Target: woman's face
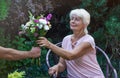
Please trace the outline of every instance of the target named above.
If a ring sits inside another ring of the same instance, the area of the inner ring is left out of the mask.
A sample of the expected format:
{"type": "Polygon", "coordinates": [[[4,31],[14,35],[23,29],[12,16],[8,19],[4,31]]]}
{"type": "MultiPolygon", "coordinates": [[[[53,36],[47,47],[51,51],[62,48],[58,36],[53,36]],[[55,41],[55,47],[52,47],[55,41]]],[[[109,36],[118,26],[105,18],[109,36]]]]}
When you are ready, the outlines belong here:
{"type": "Polygon", "coordinates": [[[84,29],[84,24],[81,18],[78,16],[74,14],[74,15],[71,16],[70,21],[70,28],[74,31],[81,31],[79,30],[84,29]]]}

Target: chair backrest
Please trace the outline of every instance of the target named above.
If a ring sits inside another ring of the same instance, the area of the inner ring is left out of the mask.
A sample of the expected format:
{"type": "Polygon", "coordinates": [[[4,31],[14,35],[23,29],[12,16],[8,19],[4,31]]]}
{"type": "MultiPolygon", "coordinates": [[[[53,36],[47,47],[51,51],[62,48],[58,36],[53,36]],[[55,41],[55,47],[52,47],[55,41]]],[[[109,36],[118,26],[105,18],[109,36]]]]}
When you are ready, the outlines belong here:
{"type": "MultiPolygon", "coordinates": [[[[112,77],[117,78],[118,78],[116,70],[112,65],[110,60],[108,56],[100,47],[96,46],[96,51],[101,53],[107,62],[105,62],[106,64],[105,77],[106,78],[114,78],[112,77]]],[[[59,59],[59,58],[60,57],[55,54],[49,49],[46,56],[46,63],[48,67],[49,68],[54,65],[58,63],[59,59]]],[[[61,42],[60,42],[56,44],[57,46],[61,47],[61,42]]],[[[57,78],[54,74],[52,78],[57,78]]],[[[60,76],[62,75],[58,75],[60,76]]],[[[62,77],[58,77],[60,78],[62,77]]]]}
{"type": "Polygon", "coordinates": [[[104,57],[106,61],[106,67],[105,78],[111,78],[112,74],[114,78],[118,78],[116,70],[112,65],[110,60],[108,56],[105,52],[106,51],[103,51],[100,47],[96,46],[94,47],[96,47],[96,51],[101,53],[104,57]]]}

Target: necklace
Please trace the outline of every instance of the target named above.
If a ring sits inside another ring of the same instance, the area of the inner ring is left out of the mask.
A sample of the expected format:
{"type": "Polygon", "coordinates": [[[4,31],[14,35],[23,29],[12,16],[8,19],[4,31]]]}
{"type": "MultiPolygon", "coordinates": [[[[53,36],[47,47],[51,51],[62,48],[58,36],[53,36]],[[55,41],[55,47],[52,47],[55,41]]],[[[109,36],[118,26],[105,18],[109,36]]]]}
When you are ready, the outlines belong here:
{"type": "Polygon", "coordinates": [[[72,47],[73,49],[77,43],[78,42],[73,42],[71,43],[72,47]]]}
{"type": "Polygon", "coordinates": [[[82,35],[75,37],[73,34],[71,37],[71,43],[73,49],[77,43],[77,41],[85,35],[86,34],[82,34],[82,35]]]}

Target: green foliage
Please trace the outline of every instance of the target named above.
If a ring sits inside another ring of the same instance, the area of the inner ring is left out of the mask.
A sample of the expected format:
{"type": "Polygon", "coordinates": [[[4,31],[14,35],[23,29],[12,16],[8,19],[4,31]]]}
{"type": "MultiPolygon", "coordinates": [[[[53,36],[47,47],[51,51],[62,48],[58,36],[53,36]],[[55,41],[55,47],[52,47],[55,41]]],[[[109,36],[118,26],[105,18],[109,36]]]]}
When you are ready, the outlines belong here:
{"type": "Polygon", "coordinates": [[[47,50],[46,48],[42,48],[42,53],[41,54],[40,60],[37,60],[38,58],[36,60],[33,60],[34,63],[32,65],[23,66],[19,69],[19,71],[25,71],[26,72],[25,78],[43,78],[46,77],[49,78],[49,75],[48,75],[48,69],[46,65],[46,62],[45,62],[45,56],[46,56],[47,50]],[[40,63],[40,64],[39,63],[40,63]],[[39,65],[38,65],[39,64],[39,65]]]}
{"type": "Polygon", "coordinates": [[[107,41],[107,45],[110,45],[111,47],[112,53],[110,59],[111,57],[112,63],[114,66],[114,67],[118,68],[116,69],[119,74],[120,72],[120,68],[119,70],[120,66],[119,68],[120,62],[119,58],[120,60],[120,5],[118,6],[117,6],[113,8],[109,11],[108,17],[105,23],[106,31],[105,35],[106,34],[107,41]]]}
{"type": "Polygon", "coordinates": [[[98,46],[105,50],[105,48],[106,42],[105,44],[106,40],[104,32],[105,30],[103,28],[99,28],[99,29],[91,35],[94,37],[96,45],[100,45],[98,46]]]}
{"type": "Polygon", "coordinates": [[[106,12],[108,8],[107,9],[106,3],[107,5],[107,0],[82,0],[82,2],[80,6],[78,7],[83,8],[84,8],[88,10],[92,18],[99,20],[102,20],[100,19],[105,20],[101,18],[105,18],[103,16],[106,12]]]}
{"type": "Polygon", "coordinates": [[[120,39],[120,29],[119,31],[120,27],[120,6],[118,6],[114,7],[111,11],[110,9],[110,12],[108,16],[108,19],[105,23],[106,28],[107,30],[107,34],[115,37],[119,37],[120,39]]]}
{"type": "Polygon", "coordinates": [[[119,41],[120,37],[120,6],[118,6],[114,7],[114,8],[110,10],[108,17],[108,20],[105,22],[106,32],[107,43],[111,45],[112,49],[113,54],[114,53],[118,53],[119,55],[120,47],[119,43],[120,45],[120,39],[119,41]]]}
{"type": "Polygon", "coordinates": [[[30,50],[32,47],[31,43],[27,42],[26,41],[25,43],[26,39],[18,36],[16,36],[14,41],[13,42],[14,45],[16,49],[21,50],[30,50]],[[29,45],[29,46],[28,47],[28,45],[29,45]]]}
{"type": "MultiPolygon", "coordinates": [[[[0,28],[0,46],[7,47],[12,47],[11,41],[12,43],[10,35],[6,35],[2,34],[5,33],[5,30],[2,28],[0,28]]],[[[2,71],[0,71],[1,78],[6,78],[9,68],[8,69],[9,65],[8,62],[9,64],[9,62],[5,60],[0,59],[0,70],[4,70],[2,71]]]]}
{"type": "Polygon", "coordinates": [[[18,72],[17,70],[12,73],[8,74],[8,78],[24,78],[25,74],[25,72],[24,71],[18,72]]]}
{"type": "MultiPolygon", "coordinates": [[[[19,71],[25,71],[26,73],[25,78],[32,78],[37,77],[35,78],[39,77],[37,78],[41,77],[48,76],[47,72],[47,68],[45,63],[45,59],[47,51],[48,50],[44,47],[42,48],[40,49],[42,49],[41,56],[41,57],[33,59],[26,59],[12,62],[11,67],[12,69],[14,66],[14,70],[17,69],[19,69],[19,71]]],[[[17,48],[15,49],[24,50],[29,50],[33,47],[32,46],[30,43],[26,43],[26,39],[24,38],[22,38],[18,36],[16,36],[14,42],[13,40],[14,46],[18,46],[14,48],[17,48]]]]}
{"type": "Polygon", "coordinates": [[[10,0],[0,0],[0,20],[4,20],[8,15],[8,11],[10,3],[10,0]]]}
{"type": "Polygon", "coordinates": [[[0,46],[8,47],[12,47],[12,44],[9,43],[11,43],[11,39],[10,35],[6,35],[6,36],[2,33],[5,33],[5,30],[2,28],[0,28],[0,46]]]}

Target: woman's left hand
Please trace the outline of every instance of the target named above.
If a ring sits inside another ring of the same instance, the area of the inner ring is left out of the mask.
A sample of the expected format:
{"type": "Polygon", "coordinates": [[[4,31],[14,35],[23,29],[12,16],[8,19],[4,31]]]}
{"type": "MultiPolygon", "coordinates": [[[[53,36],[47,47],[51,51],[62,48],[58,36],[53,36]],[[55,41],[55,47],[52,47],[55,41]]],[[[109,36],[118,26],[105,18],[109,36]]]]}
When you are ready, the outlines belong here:
{"type": "Polygon", "coordinates": [[[37,39],[37,43],[40,47],[44,47],[42,46],[49,48],[50,46],[50,42],[44,37],[39,37],[38,41],[37,39]]]}

